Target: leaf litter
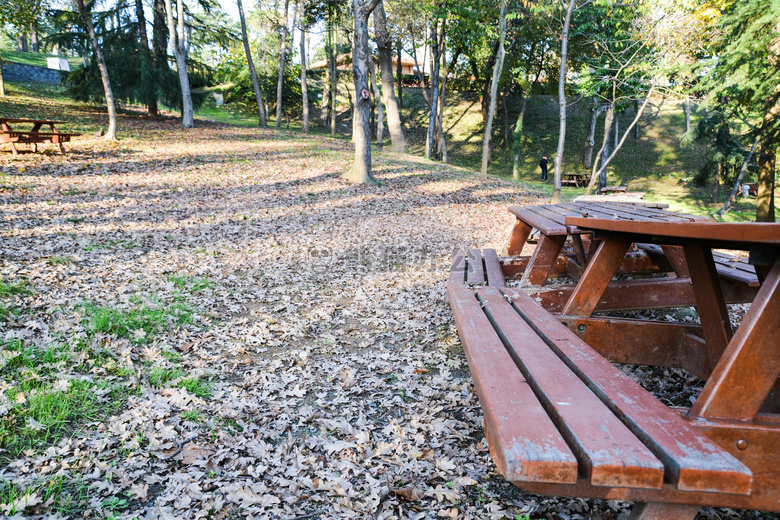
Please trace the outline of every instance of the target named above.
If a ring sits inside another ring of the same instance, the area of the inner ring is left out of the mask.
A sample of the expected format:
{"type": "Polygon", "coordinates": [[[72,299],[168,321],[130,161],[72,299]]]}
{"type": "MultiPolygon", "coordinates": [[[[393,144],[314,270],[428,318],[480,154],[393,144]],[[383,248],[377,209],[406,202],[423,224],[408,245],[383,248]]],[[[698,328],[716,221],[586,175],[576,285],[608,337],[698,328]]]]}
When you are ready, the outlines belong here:
{"type": "MultiPolygon", "coordinates": [[[[2,514],[28,517],[141,518],[369,518],[375,519],[470,518],[626,518],[629,503],[532,496],[505,482],[496,472],[482,431],[482,417],[446,298],[445,283],[453,250],[474,247],[502,249],[512,225],[507,205],[541,202],[541,194],[504,181],[479,184],[473,173],[404,156],[377,154],[374,167],[380,186],[356,186],[338,178],[351,160],[349,146],[339,141],[204,123],[185,133],[168,122],[130,122],[132,135],[116,144],[77,137],[68,156],[40,154],[0,155],[2,219],[0,278],[8,284],[25,284],[31,291],[3,296],[0,336],[3,345],[1,421],[20,420],[26,399],[69,390],[83,380],[98,401],[116,406],[89,420],[70,420],[58,433],[19,452],[3,440],[0,493],[2,514]],[[28,349],[62,354],[37,372],[18,361],[28,349]],[[26,393],[19,389],[26,376],[39,382],[26,393]]],[[[30,416],[15,425],[34,436],[53,428],[30,416]]],[[[702,509],[723,518],[738,518],[743,512],[702,509]]]]}

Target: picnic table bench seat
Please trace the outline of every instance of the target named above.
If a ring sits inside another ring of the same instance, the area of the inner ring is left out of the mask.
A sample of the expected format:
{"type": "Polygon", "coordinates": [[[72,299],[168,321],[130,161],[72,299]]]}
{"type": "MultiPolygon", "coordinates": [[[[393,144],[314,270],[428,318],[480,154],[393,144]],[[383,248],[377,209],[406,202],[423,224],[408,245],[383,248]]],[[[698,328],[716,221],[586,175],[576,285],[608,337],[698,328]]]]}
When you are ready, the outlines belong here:
{"type": "Polygon", "coordinates": [[[521,487],[531,486],[536,493],[557,494],[556,486],[593,488],[608,495],[607,490],[634,490],[659,499],[673,491],[680,503],[707,504],[714,495],[746,496],[751,490],[752,474],[749,468],[610,363],[561,322],[567,317],[555,317],[521,289],[507,288],[495,250],[456,252],[448,284],[448,296],[484,415],[486,435],[494,461],[505,478],[521,487]]]}

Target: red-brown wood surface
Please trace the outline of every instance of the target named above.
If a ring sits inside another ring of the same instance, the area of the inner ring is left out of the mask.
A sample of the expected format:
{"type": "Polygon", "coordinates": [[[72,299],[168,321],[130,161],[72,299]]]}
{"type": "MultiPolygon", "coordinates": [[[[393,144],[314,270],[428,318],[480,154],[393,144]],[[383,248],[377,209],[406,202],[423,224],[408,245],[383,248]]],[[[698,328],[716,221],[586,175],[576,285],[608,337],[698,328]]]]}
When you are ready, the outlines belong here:
{"type": "Polygon", "coordinates": [[[487,286],[477,291],[485,306],[485,311],[527,381],[578,459],[580,471],[595,485],[659,488],[662,484],[664,469],[662,464],[550,349],[531,327],[524,321],[496,289],[487,286]]]}
{"type": "Polygon", "coordinates": [[[750,420],[754,417],[780,374],[780,305],[780,260],[775,263],[727,349],[691,410],[691,416],[720,417],[750,420]]]}
{"type": "Polygon", "coordinates": [[[597,305],[615,272],[622,261],[628,249],[628,244],[620,240],[601,241],[596,251],[592,256],[580,282],[572,293],[562,311],[565,315],[589,317],[597,305]]]}
{"type": "Polygon", "coordinates": [[[697,307],[708,348],[708,357],[707,364],[708,372],[713,369],[725,350],[732,336],[732,331],[729,317],[714,261],[710,249],[700,242],[692,242],[684,246],[686,261],[689,267],[691,280],[696,298],[697,307]]]}
{"type": "MultiPolygon", "coordinates": [[[[696,307],[696,300],[690,280],[673,278],[652,278],[610,282],[593,311],[605,311],[655,309],[674,307],[696,307]]],[[[551,286],[527,288],[527,293],[535,298],[539,298],[542,306],[550,312],[560,314],[576,285],[552,285],[551,286]]],[[[721,285],[726,303],[751,303],[757,294],[757,288],[722,279],[721,285]]]]}
{"type": "Polygon", "coordinates": [[[505,280],[497,254],[494,249],[484,249],[483,251],[486,275],[487,279],[487,284],[493,287],[505,287],[505,280]]]}
{"type": "Polygon", "coordinates": [[[485,275],[482,258],[481,250],[477,249],[471,249],[468,254],[467,271],[467,284],[481,284],[485,283],[485,275]]]}
{"type": "Polygon", "coordinates": [[[690,426],[685,421],[633,381],[573,334],[553,316],[546,311],[522,291],[515,291],[510,295],[517,309],[540,336],[546,337],[549,345],[607,406],[624,421],[627,425],[665,465],[667,479],[681,490],[748,494],[752,480],[750,471],[736,459],[690,426]]]}
{"type": "Polygon", "coordinates": [[[521,220],[517,219],[510,236],[507,246],[507,255],[512,256],[520,255],[532,230],[532,226],[526,223],[521,220]]]}
{"type": "Polygon", "coordinates": [[[553,266],[555,265],[561,250],[566,239],[566,235],[546,235],[542,234],[529,263],[521,279],[521,285],[543,285],[546,281],[553,266]]]}
{"type": "Polygon", "coordinates": [[[510,357],[481,308],[471,289],[459,284],[448,284],[448,294],[459,335],[463,344],[476,391],[483,411],[492,455],[501,472],[507,479],[513,481],[574,483],[577,477],[577,461],[510,357]]]}
{"type": "Polygon", "coordinates": [[[676,504],[658,503],[638,503],[633,507],[628,520],[693,520],[696,516],[700,508],[697,506],[676,504]]]}
{"type": "Polygon", "coordinates": [[[677,240],[685,239],[708,240],[719,244],[728,243],[737,245],[736,249],[740,249],[739,244],[769,244],[777,246],[780,242],[780,223],[751,222],[747,223],[701,222],[660,222],[649,220],[595,219],[579,217],[566,217],[566,224],[595,230],[620,232],[655,237],[662,237],[677,240]]]}
{"type": "Polygon", "coordinates": [[[64,124],[68,122],[63,121],[40,119],[32,119],[12,118],[8,118],[0,117],[0,123],[12,124],[19,123],[31,123],[40,125],[45,124],[64,124]]]}
{"type": "Polygon", "coordinates": [[[532,211],[533,206],[512,206],[507,209],[520,220],[539,230],[543,235],[567,235],[568,231],[562,220],[556,221],[538,214],[532,211]]]}
{"type": "Polygon", "coordinates": [[[514,482],[530,492],[548,495],[583,497],[640,502],[664,502],[780,512],[780,452],[777,448],[780,443],[780,416],[760,416],[754,421],[722,421],[699,418],[688,418],[689,424],[729,452],[749,468],[753,474],[753,484],[750,493],[745,495],[681,491],[674,488],[671,484],[665,483],[661,490],[648,490],[625,488],[607,488],[590,485],[582,476],[575,485],[541,484],[514,482]]]}
{"type": "Polygon", "coordinates": [[[701,335],[701,326],[672,322],[658,322],[636,319],[597,317],[583,318],[560,316],[557,318],[574,333],[603,356],[612,362],[671,367],[683,367],[683,357],[689,354],[690,344],[686,339],[689,334],[701,335]]]}
{"type": "Polygon", "coordinates": [[[457,283],[464,284],[466,280],[466,252],[459,250],[454,253],[449,280],[450,283],[457,283]]]}

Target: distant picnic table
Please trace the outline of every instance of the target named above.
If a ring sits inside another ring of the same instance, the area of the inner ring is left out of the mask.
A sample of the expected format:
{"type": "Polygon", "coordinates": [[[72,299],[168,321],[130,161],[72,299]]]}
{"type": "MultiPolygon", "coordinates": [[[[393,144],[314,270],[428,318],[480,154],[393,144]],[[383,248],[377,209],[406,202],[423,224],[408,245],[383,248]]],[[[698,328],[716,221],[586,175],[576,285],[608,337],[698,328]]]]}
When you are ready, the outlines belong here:
{"type": "Polygon", "coordinates": [[[0,117],[0,143],[9,143],[13,154],[17,156],[18,152],[16,145],[23,143],[32,144],[34,152],[37,152],[37,143],[50,143],[58,145],[61,153],[65,153],[63,143],[70,141],[71,137],[81,135],[77,133],[71,133],[61,132],[57,130],[56,125],[66,124],[66,121],[61,121],[40,119],[6,118],[0,117]],[[15,129],[11,126],[19,124],[32,124],[31,130],[23,130],[15,129]],[[40,131],[43,126],[48,126],[48,131],[40,131]]]}
{"type": "Polygon", "coordinates": [[[731,224],[635,204],[590,204],[511,207],[517,221],[507,251],[518,256],[533,227],[543,232],[532,258],[501,258],[492,249],[456,252],[448,286],[449,299],[485,417],[485,431],[495,462],[504,477],[532,493],[636,501],[633,519],[693,519],[701,505],[780,511],[780,355],[780,224],[749,223],[731,224]],[[609,361],[663,367],[682,367],[707,381],[691,408],[668,407],[609,361]],[[594,315],[595,311],[675,306],[696,305],[702,324],[684,323],[594,315]],[[575,285],[551,285],[549,291],[560,291],[563,299],[553,303],[538,296],[548,275],[558,270],[561,256],[582,268],[570,270],[575,285]],[[726,305],[735,298],[753,300],[738,329],[733,332],[726,305]],[[749,263],[728,260],[712,249],[744,250],[750,253],[749,263]],[[627,280],[614,279],[619,272],[641,274],[649,277],[627,280]],[[521,277],[523,287],[507,287],[507,279],[521,277]],[[579,242],[567,256],[563,243],[579,242]],[[743,267],[738,269],[719,265],[727,261],[743,267]]]}

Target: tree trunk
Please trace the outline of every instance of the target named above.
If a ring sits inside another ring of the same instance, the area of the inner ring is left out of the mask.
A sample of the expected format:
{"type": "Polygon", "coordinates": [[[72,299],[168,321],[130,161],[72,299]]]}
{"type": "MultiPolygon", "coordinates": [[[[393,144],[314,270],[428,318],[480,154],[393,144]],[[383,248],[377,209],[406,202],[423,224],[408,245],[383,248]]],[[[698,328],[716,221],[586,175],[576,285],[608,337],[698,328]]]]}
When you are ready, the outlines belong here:
{"type": "Polygon", "coordinates": [[[236,0],[239,16],[242,34],[242,39],[253,87],[258,108],[258,126],[261,128],[267,128],[267,122],[259,84],[249,43],[244,13],[241,0],[236,0]]]}
{"type": "MultiPolygon", "coordinates": [[[[639,128],[640,128],[638,124],[637,123],[634,127],[634,137],[637,141],[640,137],[640,133],[639,128]]],[[[638,113],[639,109],[639,105],[637,100],[634,100],[633,104],[634,108],[634,114],[638,113]]]]}
{"type": "Polygon", "coordinates": [[[735,197],[740,186],[759,141],[757,139],[753,144],[749,153],[744,161],[734,185],[730,194],[717,214],[719,217],[730,210],[732,201],[735,197]]]}
{"type": "Polygon", "coordinates": [[[377,108],[377,120],[376,128],[377,150],[381,152],[383,149],[384,113],[381,98],[381,94],[376,79],[375,68],[373,63],[373,59],[369,57],[368,61],[371,86],[374,94],[375,103],[377,108]]]}
{"type": "Polygon", "coordinates": [[[320,113],[320,122],[323,127],[327,129],[328,123],[331,80],[331,52],[332,38],[330,26],[328,23],[326,29],[325,41],[326,61],[326,67],[324,81],[324,87],[320,113]]]}
{"type": "Polygon", "coordinates": [[[711,203],[717,203],[719,198],[721,180],[722,166],[722,161],[717,163],[716,172],[713,185],[713,189],[711,203]]]}
{"type": "Polygon", "coordinates": [[[614,120],[614,143],[613,147],[616,148],[618,144],[619,140],[619,112],[616,112],[614,120]]]}
{"type": "Polygon", "coordinates": [[[406,149],[405,137],[402,128],[399,105],[396,100],[393,82],[392,61],[392,41],[387,30],[384,3],[380,2],[373,14],[378,53],[379,69],[381,78],[383,99],[387,115],[387,120],[393,151],[399,153],[404,153],[406,149]]]}
{"type": "Polygon", "coordinates": [[[504,57],[505,51],[504,46],[507,30],[507,25],[506,20],[508,0],[502,0],[500,15],[500,36],[498,46],[498,53],[493,72],[492,82],[490,92],[490,105],[487,120],[485,127],[485,134],[483,142],[482,157],[480,176],[480,181],[487,182],[487,168],[490,156],[490,143],[493,119],[496,103],[496,98],[499,82],[502,74],[504,57]]]}
{"type": "Polygon", "coordinates": [[[402,56],[402,45],[400,37],[397,40],[397,52],[396,77],[398,93],[398,102],[399,114],[403,107],[403,102],[402,83],[403,79],[402,56]]]}
{"type": "MultiPolygon", "coordinates": [[[[443,163],[448,163],[448,156],[445,133],[443,123],[443,113],[445,105],[447,78],[451,69],[446,68],[445,73],[440,79],[441,86],[440,87],[438,118],[439,154],[443,163]]],[[[442,65],[446,64],[446,57],[445,40],[443,37],[441,50],[442,60],[442,65]]],[[[457,51],[453,57],[453,65],[457,61],[459,54],[457,51]]]]}
{"type": "Polygon", "coordinates": [[[775,184],[776,156],[776,151],[765,143],[759,155],[758,162],[759,168],[756,219],[757,222],[775,222],[774,194],[775,184]]]}
{"type": "Polygon", "coordinates": [[[690,96],[686,96],[685,101],[684,107],[685,111],[685,115],[686,133],[690,132],[691,130],[690,107],[690,96]]]}
{"type": "Polygon", "coordinates": [[[283,25],[281,33],[281,38],[278,81],[277,83],[276,112],[275,130],[281,130],[283,92],[284,72],[287,45],[288,23],[288,16],[289,0],[285,0],[284,4],[283,25]]]}
{"type": "Polygon", "coordinates": [[[590,112],[589,131],[583,151],[583,165],[585,169],[590,169],[592,165],[592,155],[595,144],[595,134],[598,116],[608,107],[604,105],[599,106],[594,103],[597,103],[595,100],[589,111],[590,112]]]}
{"type": "Polygon", "coordinates": [[[554,188],[552,198],[552,203],[559,203],[561,199],[562,161],[564,151],[566,130],[566,106],[565,89],[566,69],[568,53],[568,38],[571,19],[574,8],[577,0],[569,0],[564,21],[561,40],[562,41],[561,48],[558,93],[559,115],[560,125],[557,150],[554,162],[554,188]]]}
{"type": "Polygon", "coordinates": [[[509,96],[504,88],[501,95],[502,99],[503,125],[503,131],[502,150],[506,150],[509,145],[509,118],[507,98],[509,96]]]}
{"type": "Polygon", "coordinates": [[[779,144],[777,130],[771,127],[780,119],[780,85],[778,85],[772,94],[765,100],[763,110],[764,114],[762,124],[760,150],[758,161],[759,168],[756,219],[757,222],[775,222],[775,205],[774,200],[776,165],[776,155],[779,144]]]}
{"type": "Polygon", "coordinates": [[[370,96],[368,81],[369,69],[368,61],[370,58],[368,44],[368,18],[380,0],[371,0],[367,3],[363,0],[353,0],[354,28],[353,32],[352,65],[356,103],[355,112],[358,122],[356,135],[354,164],[351,171],[344,174],[345,178],[361,183],[376,183],[372,171],[372,164],[370,144],[370,126],[369,122],[370,96]]]}
{"type": "Polygon", "coordinates": [[[143,4],[141,0],[136,0],[135,4],[139,30],[139,37],[140,57],[142,61],[141,67],[145,102],[149,116],[156,117],[159,115],[156,87],[151,70],[154,68],[152,54],[150,50],[144,10],[143,4]]]}
{"type": "Polygon", "coordinates": [[[20,35],[17,39],[17,51],[24,52],[28,52],[28,45],[27,40],[25,35],[20,35]]]}
{"type": "Polygon", "coordinates": [[[308,93],[307,76],[306,45],[306,28],[305,15],[304,0],[299,0],[299,5],[300,13],[299,18],[301,22],[300,58],[301,62],[301,81],[302,103],[302,130],[304,134],[309,135],[309,112],[308,93]]]}
{"type": "Polygon", "coordinates": [[[521,106],[521,110],[517,120],[513,134],[513,180],[519,180],[519,162],[521,146],[521,140],[523,129],[523,122],[527,104],[527,97],[521,92],[522,101],[521,106]]]}
{"type": "Polygon", "coordinates": [[[165,0],[169,30],[169,46],[173,46],[177,65],[177,70],[181,86],[182,96],[182,125],[185,129],[194,127],[194,118],[192,101],[186,61],[186,51],[184,35],[184,12],[182,0],[177,0],[177,23],[174,24],[172,5],[170,0],[165,0]]]}
{"type": "MultiPolygon", "coordinates": [[[[630,125],[625,131],[620,141],[611,154],[602,163],[600,169],[596,171],[597,163],[593,168],[593,172],[588,186],[584,195],[590,194],[597,180],[602,173],[606,176],[606,169],[608,165],[622,146],[634,126],[636,125],[648,103],[656,87],[655,83],[653,82],[645,100],[636,114],[630,125]]],[[[608,127],[605,131],[605,141],[602,148],[606,148],[606,143],[609,138],[608,127]]],[[[610,118],[610,111],[608,108],[607,117],[608,121],[610,118]]]]}
{"type": "Polygon", "coordinates": [[[169,70],[167,49],[168,47],[168,37],[166,12],[164,0],[154,0],[153,35],[153,51],[155,67],[159,74],[165,74],[169,70]]]}
{"type": "Polygon", "coordinates": [[[107,68],[102,50],[98,41],[94,27],[84,5],[84,0],[75,0],[78,9],[90,37],[103,84],[109,120],[108,130],[105,135],[105,139],[110,140],[117,140],[117,119],[116,108],[107,68]]]}
{"type": "Polygon", "coordinates": [[[32,52],[37,53],[39,52],[39,46],[38,31],[35,23],[30,26],[30,48],[32,52]]]}
{"type": "Polygon", "coordinates": [[[440,30],[438,19],[434,19],[433,25],[431,29],[431,36],[432,43],[431,50],[432,54],[431,65],[433,66],[432,75],[431,91],[432,97],[430,106],[428,132],[427,135],[426,158],[431,159],[434,155],[434,142],[437,119],[439,88],[440,58],[440,30]]]}
{"type": "Polygon", "coordinates": [[[415,68],[418,74],[421,78],[421,92],[426,103],[430,110],[430,99],[427,90],[425,80],[424,82],[425,75],[419,64],[416,48],[416,43],[413,37],[412,38],[413,57],[415,64],[415,68]]]}
{"type": "MultiPolygon", "coordinates": [[[[330,50],[331,54],[331,71],[330,78],[331,84],[330,88],[331,100],[331,115],[330,124],[331,138],[336,136],[337,109],[338,77],[337,53],[336,34],[335,28],[332,27],[332,42],[330,50]]],[[[331,25],[333,22],[333,15],[331,15],[331,25]]]]}
{"type": "Polygon", "coordinates": [[[2,53],[0,50],[0,97],[5,97],[6,95],[4,83],[4,80],[2,72],[2,53]]]}
{"type": "MultiPolygon", "coordinates": [[[[481,95],[481,115],[483,120],[483,124],[487,124],[489,106],[491,101],[490,94],[490,88],[492,85],[492,81],[486,77],[482,86],[481,95]]],[[[487,63],[487,70],[495,69],[496,61],[499,49],[499,42],[496,42],[487,63]]],[[[479,81],[479,76],[474,73],[475,83],[479,81]]],[[[472,68],[477,71],[477,67],[472,60],[472,68]]]]}

